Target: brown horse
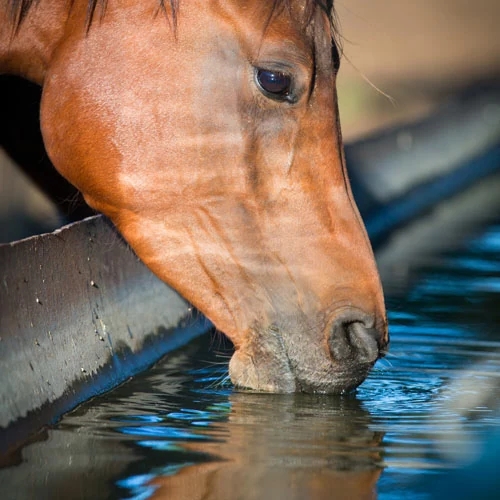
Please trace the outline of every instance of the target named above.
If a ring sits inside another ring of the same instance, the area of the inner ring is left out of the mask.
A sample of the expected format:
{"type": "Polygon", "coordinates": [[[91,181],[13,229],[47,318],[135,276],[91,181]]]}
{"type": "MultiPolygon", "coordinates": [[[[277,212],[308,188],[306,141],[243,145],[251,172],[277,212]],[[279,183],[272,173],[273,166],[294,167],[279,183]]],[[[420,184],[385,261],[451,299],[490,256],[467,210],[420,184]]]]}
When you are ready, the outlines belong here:
{"type": "Polygon", "coordinates": [[[46,149],[56,169],[81,191],[90,206],[108,216],[146,265],[206,315],[234,343],[235,352],[228,368],[236,386],[276,392],[303,391],[340,392],[359,386],[388,343],[383,295],[369,240],[351,194],[342,149],[335,90],[338,54],[334,39],[333,0],[107,0],[0,0],[0,73],[16,74],[42,85],[41,126],[46,149]]]}

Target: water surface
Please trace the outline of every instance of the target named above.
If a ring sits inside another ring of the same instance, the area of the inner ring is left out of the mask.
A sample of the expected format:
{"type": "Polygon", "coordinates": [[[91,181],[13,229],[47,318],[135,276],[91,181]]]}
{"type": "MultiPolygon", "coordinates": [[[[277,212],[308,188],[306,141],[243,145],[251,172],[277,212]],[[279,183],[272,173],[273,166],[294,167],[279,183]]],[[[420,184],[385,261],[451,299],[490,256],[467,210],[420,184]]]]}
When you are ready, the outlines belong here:
{"type": "Polygon", "coordinates": [[[227,363],[230,351],[219,336],[198,339],[149,370],[109,393],[81,406],[23,450],[21,465],[0,471],[0,481],[8,498],[77,498],[270,499],[375,498],[386,499],[443,497],[439,487],[459,498],[468,496],[460,482],[471,469],[474,473],[473,486],[479,498],[489,498],[480,473],[491,477],[487,461],[479,470],[466,468],[485,454],[485,444],[499,447],[492,442],[498,433],[500,418],[500,220],[493,223],[457,250],[408,270],[394,278],[387,300],[391,337],[390,355],[378,362],[368,380],[353,394],[341,397],[321,395],[274,395],[235,392],[227,378],[227,363]]]}

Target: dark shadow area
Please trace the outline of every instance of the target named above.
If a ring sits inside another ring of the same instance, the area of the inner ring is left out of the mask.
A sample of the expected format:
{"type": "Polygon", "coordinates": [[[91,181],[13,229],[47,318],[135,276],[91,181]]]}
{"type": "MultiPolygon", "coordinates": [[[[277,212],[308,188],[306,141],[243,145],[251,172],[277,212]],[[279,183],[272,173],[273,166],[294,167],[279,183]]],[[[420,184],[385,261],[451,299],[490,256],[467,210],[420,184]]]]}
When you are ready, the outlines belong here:
{"type": "Polygon", "coordinates": [[[17,77],[5,75],[0,75],[0,146],[29,178],[54,202],[61,214],[67,222],[75,221],[94,214],[93,210],[86,205],[78,191],[56,171],[46,153],[40,129],[39,113],[42,90],[38,85],[17,77]]]}

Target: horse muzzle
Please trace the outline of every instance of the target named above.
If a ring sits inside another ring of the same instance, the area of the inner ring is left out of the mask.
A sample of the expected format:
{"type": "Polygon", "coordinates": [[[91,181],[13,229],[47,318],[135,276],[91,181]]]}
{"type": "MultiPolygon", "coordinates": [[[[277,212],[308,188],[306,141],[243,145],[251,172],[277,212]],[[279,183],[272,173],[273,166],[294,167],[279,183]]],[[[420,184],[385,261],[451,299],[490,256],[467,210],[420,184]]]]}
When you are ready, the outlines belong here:
{"type": "Polygon", "coordinates": [[[387,325],[385,319],[377,318],[354,308],[346,308],[336,314],[325,328],[313,328],[304,321],[285,321],[263,328],[256,327],[248,334],[248,338],[237,348],[230,362],[229,373],[232,381],[238,388],[278,393],[299,392],[310,392],[339,394],[351,391],[363,382],[377,360],[386,354],[388,343],[387,325]]]}

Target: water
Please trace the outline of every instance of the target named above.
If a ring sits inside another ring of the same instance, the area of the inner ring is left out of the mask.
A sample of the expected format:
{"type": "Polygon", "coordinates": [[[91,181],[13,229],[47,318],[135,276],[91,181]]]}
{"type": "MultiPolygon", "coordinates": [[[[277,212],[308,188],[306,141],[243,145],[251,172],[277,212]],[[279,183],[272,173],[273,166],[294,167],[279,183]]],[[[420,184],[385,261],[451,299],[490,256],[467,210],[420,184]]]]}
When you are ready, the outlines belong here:
{"type": "MultiPolygon", "coordinates": [[[[198,339],[163,362],[110,393],[81,406],[22,450],[21,465],[0,471],[3,498],[43,498],[310,499],[335,498],[357,499],[444,498],[468,498],[471,485],[477,498],[495,498],[487,490],[486,480],[496,480],[495,459],[485,457],[478,467],[470,466],[486,453],[500,451],[499,425],[500,413],[500,221],[496,221],[458,250],[412,266],[388,284],[387,302],[391,332],[391,355],[378,362],[368,380],[352,395],[341,397],[318,395],[273,395],[234,392],[226,377],[229,352],[220,337],[198,339]]],[[[497,481],[492,491],[500,491],[497,481]]]]}

